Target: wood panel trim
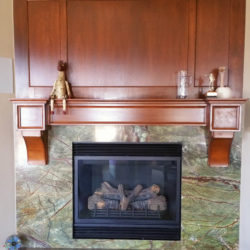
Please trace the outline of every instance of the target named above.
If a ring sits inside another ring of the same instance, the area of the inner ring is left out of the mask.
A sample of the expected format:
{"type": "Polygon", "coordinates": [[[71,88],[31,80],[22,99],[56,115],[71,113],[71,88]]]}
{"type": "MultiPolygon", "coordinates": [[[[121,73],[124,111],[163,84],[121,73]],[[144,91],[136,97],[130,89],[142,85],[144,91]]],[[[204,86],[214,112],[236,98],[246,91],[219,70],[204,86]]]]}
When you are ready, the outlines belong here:
{"type": "Polygon", "coordinates": [[[242,112],[241,105],[227,104],[228,105],[220,104],[212,104],[210,108],[210,131],[221,131],[236,132],[241,130],[241,122],[242,112]],[[215,110],[217,107],[220,108],[228,109],[229,108],[236,108],[236,115],[235,119],[237,123],[237,126],[235,127],[224,127],[216,128],[215,124],[214,126],[215,118],[215,110]]]}
{"type": "Polygon", "coordinates": [[[229,85],[236,98],[237,97],[242,97],[243,85],[243,74],[244,54],[245,32],[245,20],[246,4],[246,0],[230,0],[231,2],[230,17],[231,15],[230,24],[229,50],[229,78],[229,85]]]}
{"type": "Polygon", "coordinates": [[[45,106],[47,102],[47,100],[41,99],[42,100],[34,99],[11,99],[11,100],[14,105],[14,115],[16,118],[16,127],[18,130],[27,131],[42,131],[46,130],[46,115],[45,106]],[[24,108],[41,108],[42,110],[41,119],[42,123],[41,126],[32,126],[32,124],[29,126],[24,126],[20,125],[22,124],[21,109],[24,108]]]}
{"type": "MultiPolygon", "coordinates": [[[[161,63],[159,68],[160,70],[158,75],[165,75],[165,79],[163,76],[161,80],[154,76],[152,81],[150,81],[146,80],[151,78],[149,77],[145,78],[141,77],[137,79],[137,75],[135,74],[134,76],[136,80],[136,81],[131,80],[129,77],[125,77],[125,80],[123,79],[124,77],[120,77],[120,78],[116,75],[116,80],[115,80],[111,77],[111,81],[107,80],[105,73],[100,79],[100,81],[92,80],[94,79],[88,80],[90,79],[89,75],[90,75],[87,70],[86,73],[86,79],[85,83],[83,80],[84,76],[76,73],[82,71],[77,68],[77,66],[81,60],[78,61],[73,58],[78,58],[74,55],[80,50],[80,46],[78,44],[78,49],[76,53],[75,51],[75,47],[71,41],[75,41],[72,37],[76,36],[79,38],[80,29],[79,29],[75,32],[74,33],[74,28],[71,28],[77,26],[78,25],[74,24],[78,22],[76,20],[72,25],[70,20],[73,19],[69,17],[68,25],[68,40],[69,38],[68,47],[68,55],[69,63],[72,63],[71,67],[76,69],[74,73],[71,72],[71,69],[69,69],[69,80],[74,87],[100,87],[100,85],[105,85],[104,87],[108,88],[117,87],[121,88],[124,87],[128,88],[132,87],[136,87],[140,88],[141,87],[148,88],[152,87],[156,88],[167,87],[176,87],[176,78],[175,76],[178,70],[187,70],[192,67],[192,63],[189,63],[189,57],[188,55],[190,54],[189,50],[191,50],[192,52],[193,47],[194,34],[193,33],[190,37],[189,33],[194,30],[189,28],[190,24],[191,25],[193,18],[195,15],[195,8],[192,6],[194,5],[196,0],[187,0],[180,5],[176,5],[175,9],[176,9],[178,17],[180,13],[183,18],[179,18],[179,20],[182,23],[183,20],[183,30],[180,35],[177,36],[182,38],[178,39],[178,41],[179,41],[183,40],[179,47],[176,46],[177,50],[177,51],[173,57],[174,58],[181,58],[182,59],[177,62],[182,64],[177,67],[175,67],[175,70],[168,74],[163,73],[166,71],[165,65],[168,65],[168,67],[171,67],[171,65],[175,65],[175,63],[176,62],[172,63],[167,59],[173,54],[169,53],[169,56],[164,58],[164,62],[162,66],[161,63]],[[183,51],[183,55],[180,57],[180,51],[178,51],[178,49],[182,51],[183,51]],[[161,69],[164,64],[165,71],[161,69]],[[120,82],[120,86],[116,84],[120,82]],[[185,11],[181,12],[183,9],[185,9],[185,11]],[[185,43],[184,40],[184,36],[185,38],[185,43]],[[74,74],[76,75],[74,78],[74,74]],[[171,75],[171,77],[169,76],[167,75],[171,75]],[[144,84],[144,86],[140,85],[144,84]],[[104,79],[103,81],[101,80],[104,79]]],[[[70,16],[70,12],[73,17],[76,12],[78,13],[77,9],[81,6],[80,5],[74,9],[74,13],[70,10],[70,6],[71,2],[84,2],[86,1],[76,0],[77,1],[68,0],[68,5],[67,11],[69,16],[70,16]]],[[[88,30],[89,22],[88,24],[84,24],[86,25],[85,29],[87,33],[81,36],[82,41],[81,43],[83,47],[83,41],[87,40],[86,39],[86,34],[87,34],[87,37],[91,37],[91,31],[88,30]],[[89,32],[90,35],[88,35],[89,32]]],[[[151,67],[145,67],[149,70],[144,70],[145,71],[138,75],[142,76],[147,75],[147,71],[151,70],[152,66],[155,70],[152,72],[157,72],[156,66],[155,62],[151,67]]],[[[133,62],[127,63],[127,61],[123,59],[122,63],[123,63],[124,68],[126,69],[128,63],[128,65],[132,63],[133,62]]],[[[182,29],[180,28],[176,29],[175,27],[175,32],[171,33],[175,36],[176,31],[177,33],[182,29]]],[[[151,55],[155,53],[151,53],[156,49],[147,50],[145,54],[143,55],[147,55],[147,51],[149,51],[151,55]]],[[[145,8],[146,7],[140,6],[137,11],[144,10],[145,8]]],[[[97,70],[96,73],[92,73],[92,77],[91,78],[99,72],[102,72],[102,68],[100,71],[97,70]]],[[[89,43],[88,47],[86,47],[84,51],[93,44],[92,40],[92,43],[89,43]]],[[[119,72],[119,70],[115,69],[114,70],[109,72],[112,74],[111,72],[119,72]]],[[[99,1],[93,1],[92,5],[95,2],[104,2],[101,0],[97,0],[99,1]]],[[[175,3],[179,4],[179,2],[169,1],[169,3],[175,3]]],[[[176,21],[174,27],[178,26],[178,21],[176,21]]],[[[176,43],[171,42],[172,46],[174,47],[176,43]]],[[[124,75],[131,75],[125,70],[126,74],[124,75]]],[[[81,17],[84,9],[80,12],[81,17]]],[[[159,25],[157,26],[159,27],[163,27],[165,26],[159,25]]],[[[103,37],[100,32],[99,37],[103,37]]],[[[101,49],[97,45],[97,50],[101,49]]],[[[161,55],[165,55],[165,51],[164,53],[161,53],[161,55]]],[[[150,56],[149,61],[153,59],[150,56]]],[[[130,1],[133,2],[141,2],[139,1],[130,1]]],[[[122,20],[130,20],[126,18],[122,20]]],[[[169,48],[169,46],[165,46],[165,48],[169,48]]],[[[129,39],[131,39],[131,36],[128,36],[129,39]]],[[[154,48],[158,48],[155,46],[151,47],[154,48]]],[[[102,49],[98,52],[103,51],[103,47],[102,49]]],[[[156,28],[154,28],[154,30],[159,30],[156,28]]],[[[114,34],[112,31],[112,36],[114,36],[114,34]]],[[[165,35],[161,37],[164,39],[165,35]]],[[[105,39],[104,41],[102,44],[105,44],[105,39]]],[[[144,26],[141,27],[142,31],[144,26]]],[[[166,8],[166,11],[168,11],[168,8],[166,8]]],[[[132,25],[136,27],[138,25],[132,25]]],[[[148,29],[149,33],[151,29],[148,29]]],[[[159,42],[162,39],[158,39],[159,42]]],[[[121,52],[124,49],[120,49],[121,52]]],[[[105,65],[107,63],[105,63],[101,65],[105,65]]],[[[141,66],[144,63],[140,63],[141,66]]],[[[122,1],[125,2],[130,2],[128,1],[122,1]]],[[[164,33],[162,30],[161,34],[164,33]]],[[[156,61],[157,62],[158,61],[154,59],[154,61],[156,61]]],[[[146,62],[149,60],[144,60],[146,62]]],[[[119,1],[114,1],[117,2],[121,2],[119,1]]],[[[139,68],[140,67],[136,66],[138,67],[138,72],[139,68]]],[[[147,7],[147,3],[145,6],[147,7]]],[[[155,37],[153,36],[151,35],[151,37],[155,37]]],[[[162,47],[164,48],[164,44],[162,47]]],[[[82,57],[82,61],[84,61],[83,59],[82,57]]],[[[90,59],[90,63],[91,65],[91,61],[90,59]]],[[[100,75],[103,73],[99,73],[100,75]]],[[[110,58],[114,57],[111,56],[110,58]]],[[[131,9],[130,12],[132,12],[131,9]]],[[[166,30],[165,27],[164,30],[166,30]]],[[[90,52],[87,53],[90,54],[90,52]]],[[[134,74],[133,71],[132,74],[134,74]]],[[[153,75],[153,73],[150,74],[153,75]]],[[[87,9],[89,8],[88,6],[87,9]]],[[[175,14],[174,17],[176,16],[175,14]]],[[[190,58],[192,61],[191,57],[190,58]]]]}
{"type": "Polygon", "coordinates": [[[67,51],[68,51],[67,46],[67,0],[60,0],[59,6],[60,10],[60,15],[59,13],[60,19],[60,39],[60,52],[61,56],[60,60],[61,60],[65,62],[69,61],[68,60],[68,56],[67,51]]]}
{"type": "Polygon", "coordinates": [[[69,106],[67,111],[68,115],[62,115],[61,111],[62,111],[61,105],[56,107],[55,108],[55,112],[53,115],[49,114],[49,125],[70,124],[133,124],[156,125],[191,125],[206,126],[206,107],[200,106],[153,106],[149,107],[141,106],[105,106],[107,107],[99,106],[69,106]],[[188,112],[190,112],[190,119],[186,117],[186,118],[182,120],[175,117],[174,112],[182,112],[183,116],[188,112]],[[192,112],[197,114],[195,117],[191,115],[192,112]],[[98,119],[93,118],[92,113],[95,113],[95,117],[98,119]],[[105,117],[105,119],[101,118],[99,121],[100,116],[105,117]],[[77,114],[71,114],[77,111],[77,114]]]}
{"type": "Polygon", "coordinates": [[[17,97],[21,98],[28,97],[33,98],[32,88],[29,87],[29,74],[28,51],[28,31],[27,8],[27,0],[14,0],[14,22],[15,42],[14,40],[15,46],[15,75],[16,89],[17,97]]]}
{"type": "Polygon", "coordinates": [[[188,66],[188,70],[189,74],[193,77],[193,81],[192,86],[189,87],[191,92],[196,92],[195,87],[195,66],[196,40],[196,24],[197,0],[189,0],[189,15],[188,34],[188,38],[189,36],[188,43],[188,56],[187,60],[188,60],[187,64],[188,66]]]}
{"type": "MultiPolygon", "coordinates": [[[[196,79],[195,83],[195,87],[197,88],[201,87],[200,88],[206,89],[209,87],[208,82],[207,80],[205,85],[203,82],[201,85],[200,82],[200,78],[202,77],[201,81],[202,80],[204,79],[205,75],[199,76],[197,74],[197,57],[198,53],[197,51],[198,49],[196,45],[197,45],[198,35],[197,23],[199,14],[198,9],[198,4],[199,0],[196,0],[196,14],[195,12],[196,18],[196,22],[195,41],[195,48],[194,71],[194,79],[196,79]]],[[[226,78],[225,86],[228,86],[229,84],[229,74],[228,70],[229,64],[229,51],[230,49],[228,43],[224,44],[227,45],[228,45],[226,59],[227,62],[226,65],[219,65],[221,66],[225,66],[227,67],[226,72],[225,78],[226,78]]],[[[231,11],[228,15],[228,30],[227,28],[228,36],[228,42],[230,39],[230,29],[231,11]]],[[[210,71],[206,72],[206,74],[209,74],[213,70],[213,72],[216,67],[215,65],[213,69],[211,68],[210,71]]],[[[232,1],[230,0],[228,0],[229,4],[229,9],[231,9],[231,5],[232,1]]],[[[234,37],[234,41],[236,39],[238,39],[234,37]]],[[[209,20],[206,21],[209,22],[209,20]]],[[[214,38],[216,37],[215,35],[214,38]]],[[[214,73],[216,74],[215,71],[214,73]]],[[[218,81],[217,84],[218,86],[218,81]]],[[[214,32],[216,32],[215,30],[214,32]]]]}
{"type": "Polygon", "coordinates": [[[45,109],[43,105],[18,105],[17,108],[17,128],[21,130],[24,129],[32,130],[35,129],[41,130],[45,130],[45,109]],[[32,126],[32,124],[29,125],[31,126],[22,126],[22,118],[21,111],[22,113],[22,108],[40,109],[42,109],[42,113],[40,119],[41,117],[41,126],[32,126]]]}

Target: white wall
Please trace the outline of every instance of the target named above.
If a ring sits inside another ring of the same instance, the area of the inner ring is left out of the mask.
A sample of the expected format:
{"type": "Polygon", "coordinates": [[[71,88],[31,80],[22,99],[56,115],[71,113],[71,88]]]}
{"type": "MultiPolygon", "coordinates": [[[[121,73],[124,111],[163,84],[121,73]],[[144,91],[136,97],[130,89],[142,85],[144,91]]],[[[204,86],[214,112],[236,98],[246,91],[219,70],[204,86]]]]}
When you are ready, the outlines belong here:
{"type": "MultiPolygon", "coordinates": [[[[2,249],[5,241],[8,236],[16,232],[15,205],[15,177],[14,164],[13,141],[13,135],[12,106],[9,99],[13,97],[13,94],[4,93],[0,93],[0,165],[0,249],[2,249]]],[[[12,0],[0,0],[0,57],[10,58],[13,59],[13,21],[12,0]]],[[[6,84],[6,82],[1,81],[1,72],[2,68],[0,68],[0,85],[6,84]]],[[[0,89],[6,89],[5,87],[0,89]]]]}
{"type": "MultiPolygon", "coordinates": [[[[242,159],[241,182],[241,208],[240,213],[241,211],[240,218],[240,250],[250,250],[250,235],[249,231],[250,223],[250,100],[245,107],[245,118],[243,134],[242,149],[242,159]]],[[[244,79],[243,96],[250,99],[250,0],[246,0],[247,4],[246,10],[247,16],[246,14],[245,43],[245,51],[244,72],[244,79]]]]}

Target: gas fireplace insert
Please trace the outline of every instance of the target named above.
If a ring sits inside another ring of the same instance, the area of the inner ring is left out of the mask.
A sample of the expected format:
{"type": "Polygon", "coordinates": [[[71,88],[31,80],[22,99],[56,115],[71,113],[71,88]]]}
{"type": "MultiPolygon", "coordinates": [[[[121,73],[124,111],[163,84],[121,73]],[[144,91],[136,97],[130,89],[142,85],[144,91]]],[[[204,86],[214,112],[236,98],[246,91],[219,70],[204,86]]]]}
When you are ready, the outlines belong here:
{"type": "Polygon", "coordinates": [[[181,230],[181,167],[182,145],[170,143],[73,143],[73,238],[126,239],[180,240],[181,230]]]}

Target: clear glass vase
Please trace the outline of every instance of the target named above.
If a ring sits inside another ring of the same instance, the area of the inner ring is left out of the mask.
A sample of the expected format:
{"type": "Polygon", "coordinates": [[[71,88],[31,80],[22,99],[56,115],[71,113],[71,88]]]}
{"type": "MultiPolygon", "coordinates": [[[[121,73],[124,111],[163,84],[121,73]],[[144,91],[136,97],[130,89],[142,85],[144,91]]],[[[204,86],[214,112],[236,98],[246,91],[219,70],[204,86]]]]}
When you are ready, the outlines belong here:
{"type": "Polygon", "coordinates": [[[190,75],[188,75],[188,72],[184,70],[182,70],[178,72],[177,77],[177,98],[183,99],[188,97],[188,90],[190,83],[191,85],[192,79],[190,75]]]}

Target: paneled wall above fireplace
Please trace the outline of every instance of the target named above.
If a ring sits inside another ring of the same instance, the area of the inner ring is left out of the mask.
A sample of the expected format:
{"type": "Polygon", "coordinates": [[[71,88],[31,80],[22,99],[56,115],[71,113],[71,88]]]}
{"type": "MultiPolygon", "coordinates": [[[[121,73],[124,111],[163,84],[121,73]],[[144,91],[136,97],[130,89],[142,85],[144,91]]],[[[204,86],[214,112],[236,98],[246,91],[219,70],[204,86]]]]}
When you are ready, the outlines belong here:
{"type": "Polygon", "coordinates": [[[180,70],[188,70],[194,80],[189,92],[190,98],[198,98],[202,87],[208,87],[208,78],[204,76],[215,71],[220,66],[225,66],[228,70],[226,77],[226,83],[232,88],[235,98],[242,96],[245,0],[144,0],[103,0],[92,1],[84,0],[14,0],[15,36],[16,90],[17,98],[48,98],[52,85],[56,78],[56,66],[59,59],[68,62],[67,76],[76,98],[103,99],[176,98],[176,73],[180,70]]]}

